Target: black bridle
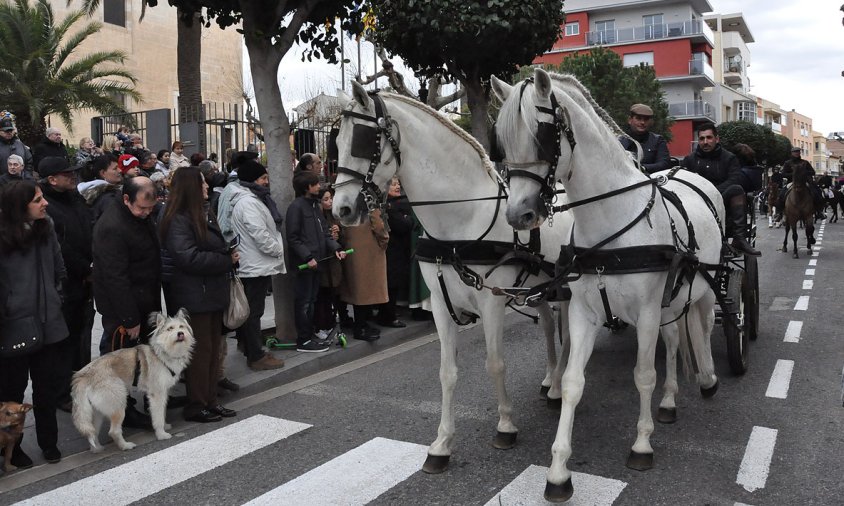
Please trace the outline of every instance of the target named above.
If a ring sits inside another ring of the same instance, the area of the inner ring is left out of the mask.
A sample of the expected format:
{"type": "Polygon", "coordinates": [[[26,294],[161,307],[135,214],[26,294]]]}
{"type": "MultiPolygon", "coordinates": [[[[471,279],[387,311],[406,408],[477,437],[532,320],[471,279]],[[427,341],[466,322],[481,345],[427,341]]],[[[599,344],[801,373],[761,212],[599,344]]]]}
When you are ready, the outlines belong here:
{"type": "Polygon", "coordinates": [[[386,200],[384,194],[373,179],[376,168],[381,163],[382,147],[382,135],[386,138],[391,147],[397,164],[401,166],[401,153],[399,148],[400,134],[395,121],[390,118],[382,98],[375,92],[368,92],[375,106],[375,117],[348,110],[341,111],[342,116],[357,118],[376,125],[374,127],[360,124],[353,124],[351,155],[355,157],[368,159],[370,163],[368,170],[365,175],[346,167],[338,166],[335,172],[349,175],[354,179],[333,186],[336,188],[358,180],[362,186],[360,191],[369,212],[382,208],[386,200]]]}
{"type": "MultiPolygon", "coordinates": [[[[553,218],[556,197],[557,167],[561,152],[561,142],[564,135],[573,154],[576,143],[567,110],[559,104],[553,92],[550,95],[551,107],[535,106],[538,111],[552,116],[553,122],[538,121],[535,143],[538,151],[538,161],[516,163],[511,161],[504,160],[505,172],[505,177],[508,182],[513,177],[521,177],[530,179],[540,183],[540,195],[548,212],[549,219],[553,218]],[[540,176],[522,168],[534,166],[543,162],[547,164],[547,171],[544,177],[540,176]]],[[[519,107],[521,110],[521,102],[528,83],[533,83],[533,78],[528,78],[521,84],[519,100],[519,107]]],[[[571,170],[568,177],[571,178],[571,170]]]]}

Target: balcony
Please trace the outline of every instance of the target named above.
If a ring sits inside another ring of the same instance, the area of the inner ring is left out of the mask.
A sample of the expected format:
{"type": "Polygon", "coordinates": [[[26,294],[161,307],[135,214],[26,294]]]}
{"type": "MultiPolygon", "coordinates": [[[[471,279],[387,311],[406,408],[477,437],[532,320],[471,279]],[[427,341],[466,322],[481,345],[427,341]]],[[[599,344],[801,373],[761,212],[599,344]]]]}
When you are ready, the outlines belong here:
{"type": "Polygon", "coordinates": [[[683,119],[702,120],[706,120],[715,121],[715,110],[709,103],[701,100],[684,102],[674,103],[668,103],[668,109],[669,115],[679,120],[683,119]]]}
{"type": "Polygon", "coordinates": [[[715,85],[713,68],[706,61],[700,60],[690,60],[688,63],[688,74],[684,74],[671,76],[659,76],[658,79],[661,82],[688,82],[697,87],[702,88],[710,87],[715,85]]]}
{"type": "Polygon", "coordinates": [[[744,68],[742,62],[728,61],[724,62],[723,71],[724,84],[732,87],[735,85],[741,86],[744,73],[744,68]]]}
{"type": "Polygon", "coordinates": [[[701,20],[689,20],[689,21],[652,25],[646,25],[615,30],[592,31],[587,33],[586,42],[588,46],[638,42],[680,37],[693,37],[697,43],[705,41],[714,46],[714,36],[710,27],[701,20]]]}
{"type": "Polygon", "coordinates": [[[782,134],[782,125],[779,123],[769,122],[765,122],[765,126],[769,127],[773,132],[780,134],[782,134]]]}

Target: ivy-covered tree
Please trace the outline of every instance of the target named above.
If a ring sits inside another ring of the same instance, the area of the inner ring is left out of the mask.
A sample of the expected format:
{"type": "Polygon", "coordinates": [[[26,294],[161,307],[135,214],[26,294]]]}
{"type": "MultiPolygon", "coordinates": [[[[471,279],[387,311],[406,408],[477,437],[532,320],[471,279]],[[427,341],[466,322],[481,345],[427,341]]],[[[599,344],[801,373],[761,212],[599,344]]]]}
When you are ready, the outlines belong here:
{"type": "Polygon", "coordinates": [[[736,143],[743,143],[752,148],[756,154],[757,163],[766,167],[772,167],[783,163],[790,157],[791,142],[785,137],[774,133],[769,127],[745,121],[732,121],[719,124],[718,130],[722,145],[728,150],[732,150],[736,143]]]}
{"type": "Polygon", "coordinates": [[[653,67],[644,64],[630,67],[625,67],[621,58],[615,53],[605,48],[597,47],[588,52],[569,56],[559,66],[547,66],[546,70],[572,74],[578,78],[590,92],[597,103],[607,111],[620,126],[627,125],[630,106],[636,103],[648,104],[654,110],[654,123],[651,130],[664,136],[668,142],[672,138],[670,128],[674,122],[669,115],[667,102],[665,101],[661,85],[657,79],[653,67]]]}
{"type": "Polygon", "coordinates": [[[444,76],[457,78],[465,89],[472,122],[472,135],[484,145],[488,144],[489,75],[512,75],[519,65],[528,65],[538,55],[550,49],[560,35],[561,27],[565,19],[562,0],[536,0],[524,2],[501,0],[371,0],[377,21],[374,33],[375,40],[389,52],[402,57],[407,65],[424,77],[444,76]]]}
{"type": "Polygon", "coordinates": [[[92,109],[102,114],[117,114],[126,112],[123,106],[114,100],[114,94],[121,93],[136,100],[141,98],[134,87],[135,76],[121,67],[126,57],[125,52],[118,50],[102,50],[79,55],[73,62],[69,61],[71,54],[78,53],[84,41],[101,29],[101,23],[79,23],[85,17],[82,11],[70,11],[63,20],[56,19],[49,0],[37,0],[31,5],[29,0],[14,0],[0,3],[0,102],[3,107],[16,114],[16,125],[21,139],[31,147],[44,136],[47,115],[56,114],[70,130],[73,110],[92,109]]]}

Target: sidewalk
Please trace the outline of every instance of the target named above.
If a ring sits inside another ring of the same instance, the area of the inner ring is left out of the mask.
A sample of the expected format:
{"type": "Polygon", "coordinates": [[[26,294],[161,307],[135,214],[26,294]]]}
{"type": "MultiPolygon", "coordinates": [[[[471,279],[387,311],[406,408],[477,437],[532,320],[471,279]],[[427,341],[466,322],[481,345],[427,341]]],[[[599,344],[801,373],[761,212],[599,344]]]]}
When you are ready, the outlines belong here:
{"type": "MultiPolygon", "coordinates": [[[[348,343],[346,349],[335,346],[325,353],[301,353],[291,349],[277,349],[271,351],[275,356],[284,360],[286,366],[276,370],[255,372],[248,368],[245,357],[238,349],[232,332],[226,340],[228,353],[225,364],[226,376],[241,387],[238,392],[224,394],[219,399],[224,406],[235,400],[350,362],[436,330],[432,321],[415,321],[403,315],[399,317],[407,324],[406,328],[384,328],[371,324],[381,330],[381,338],[373,343],[352,339],[351,331],[347,331],[348,343]]],[[[72,423],[70,414],[57,410],[59,433],[58,446],[64,457],[89,450],[87,443],[79,434],[72,423]]],[[[36,440],[33,415],[31,411],[27,417],[23,448],[37,466],[45,464],[36,440]]],[[[266,310],[262,320],[262,327],[269,335],[274,327],[274,306],[270,295],[267,299],[266,310]]],[[[92,357],[99,357],[99,339],[103,332],[99,315],[97,315],[92,332],[92,357]]],[[[184,425],[180,408],[168,410],[167,421],[174,425],[184,425]]],[[[107,435],[107,421],[103,426],[100,437],[100,442],[107,445],[112,442],[107,435]]],[[[179,382],[171,391],[171,395],[185,395],[185,385],[179,382]]],[[[31,382],[25,396],[25,402],[31,402],[31,382]]],[[[125,428],[124,433],[128,436],[142,431],[125,428]]]]}

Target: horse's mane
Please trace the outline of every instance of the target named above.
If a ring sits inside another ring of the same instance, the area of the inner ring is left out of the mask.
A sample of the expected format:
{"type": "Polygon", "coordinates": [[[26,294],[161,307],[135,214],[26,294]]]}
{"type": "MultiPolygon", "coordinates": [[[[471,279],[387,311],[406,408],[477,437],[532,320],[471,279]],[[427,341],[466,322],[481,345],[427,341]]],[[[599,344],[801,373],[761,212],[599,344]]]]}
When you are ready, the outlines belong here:
{"type": "MultiPolygon", "coordinates": [[[[598,115],[611,130],[615,135],[625,135],[625,133],[617,124],[609,113],[598,104],[591,95],[591,92],[574,76],[570,74],[563,74],[548,72],[552,80],[562,84],[567,84],[573,87],[580,92],[586,101],[595,111],[598,115]]],[[[578,100],[578,96],[573,96],[572,99],[578,100]]],[[[585,103],[580,105],[585,107],[585,103]]]]}
{"type": "Polygon", "coordinates": [[[472,136],[440,112],[425,104],[417,100],[400,94],[385,92],[378,93],[383,97],[387,97],[402,102],[428,114],[437,120],[443,125],[471,146],[477,153],[480,158],[487,173],[493,175],[495,174],[494,167],[482,145],[472,136]]]}

